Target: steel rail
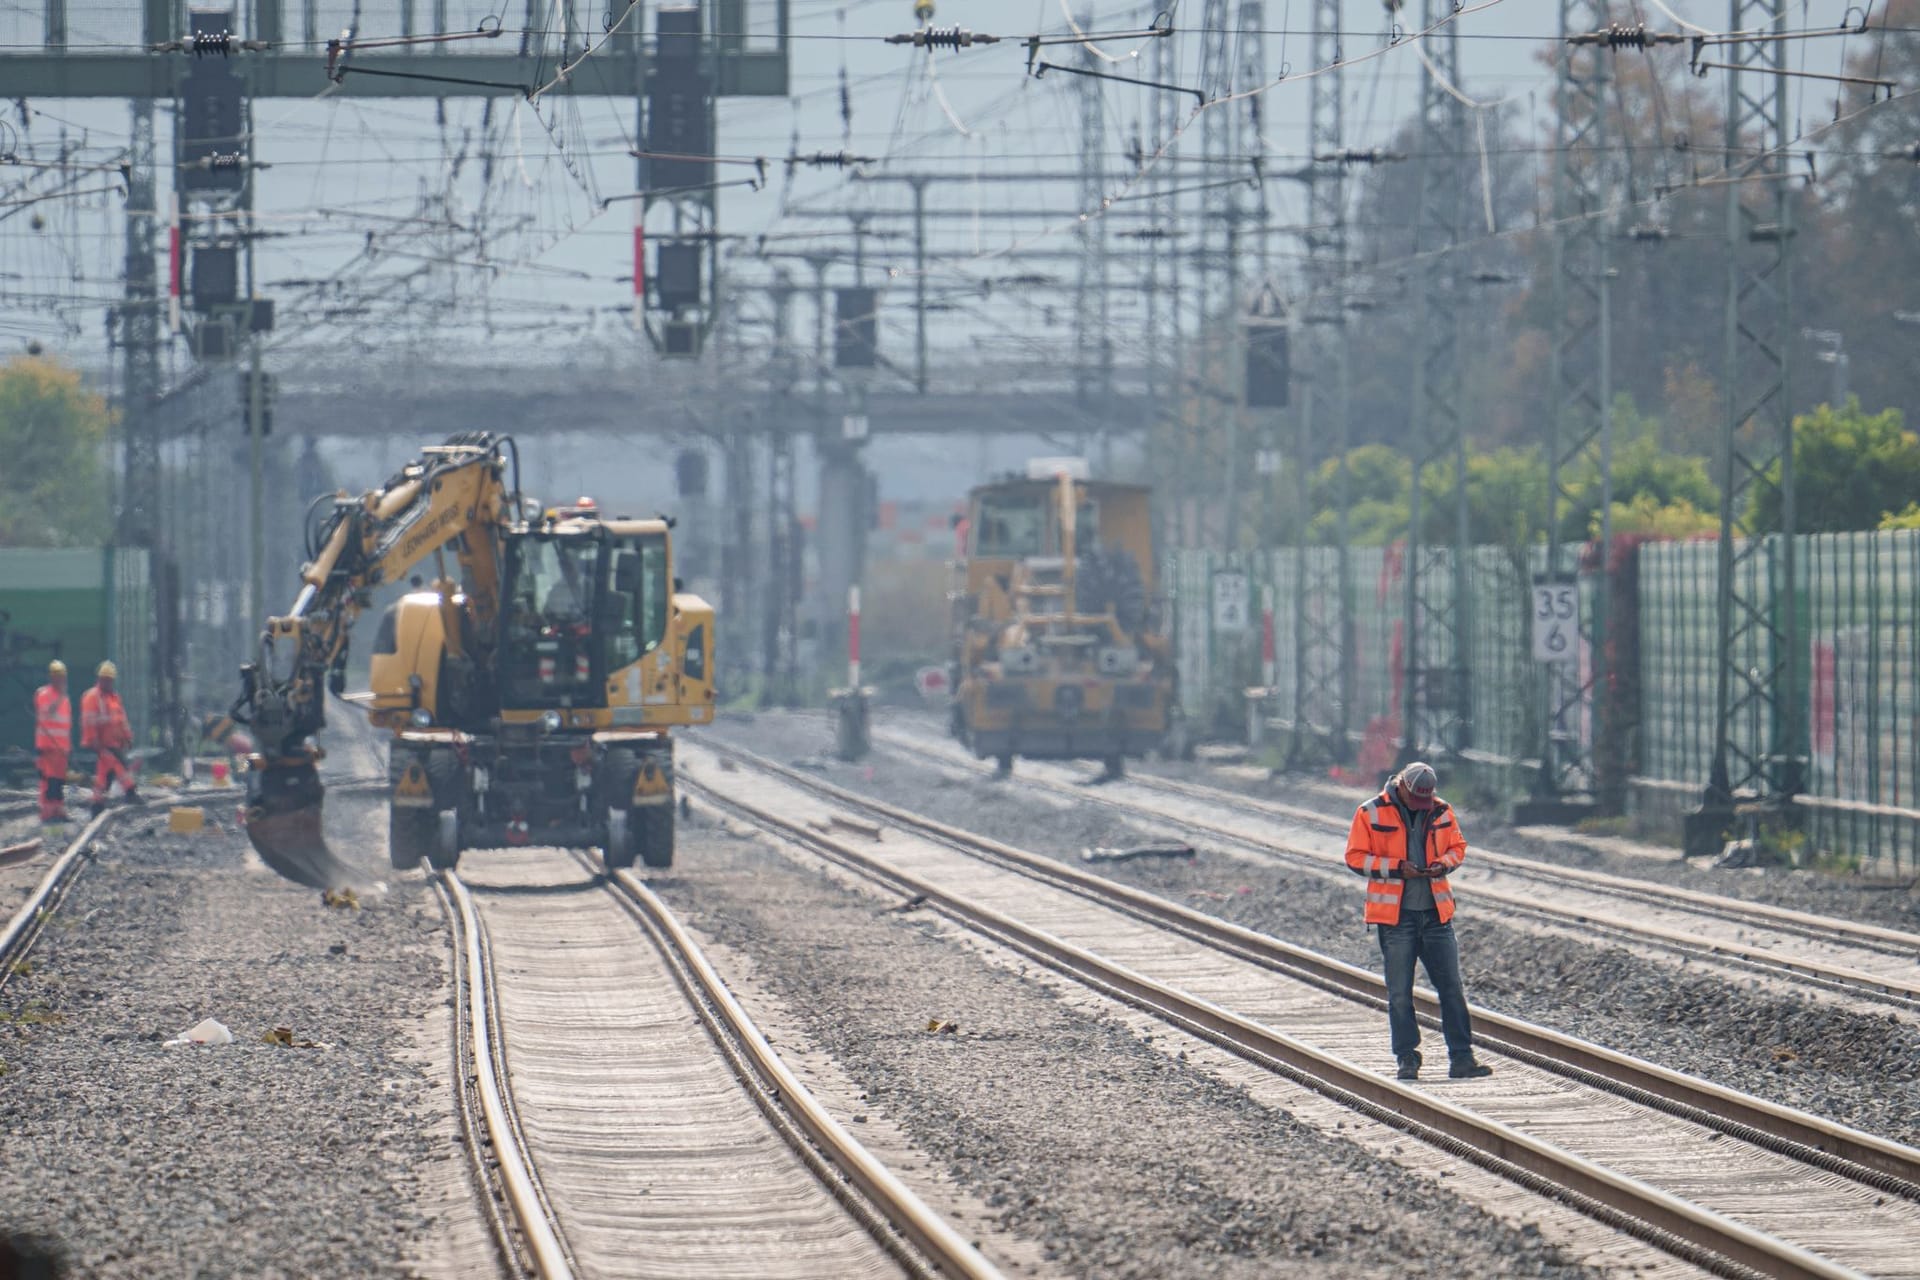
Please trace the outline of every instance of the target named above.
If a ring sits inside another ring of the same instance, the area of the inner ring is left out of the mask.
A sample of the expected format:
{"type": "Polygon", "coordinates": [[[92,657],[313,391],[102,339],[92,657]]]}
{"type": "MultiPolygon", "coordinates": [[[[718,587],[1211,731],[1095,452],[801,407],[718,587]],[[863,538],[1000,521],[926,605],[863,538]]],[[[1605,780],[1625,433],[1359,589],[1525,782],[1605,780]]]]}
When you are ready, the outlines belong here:
{"type": "MultiPolygon", "coordinates": [[[[1879,1189],[1920,1202],[1920,1150],[1652,1063],[1537,1024],[1476,1006],[1472,1010],[1477,1036],[1510,1055],[1879,1189]]],[[[1379,974],[1217,918],[1138,888],[870,798],[732,746],[706,743],[710,749],[970,854],[983,855],[1015,871],[1337,994],[1385,1008],[1385,984],[1379,974]]],[[[1415,995],[1430,1024],[1437,1023],[1438,999],[1423,987],[1415,995]]]]}
{"type": "MultiPolygon", "coordinates": [[[[1669,909],[1689,910],[1739,924],[1777,929],[1825,942],[1846,941],[1835,935],[1850,935],[1859,945],[1890,954],[1920,956],[1920,935],[1677,888],[1671,891],[1580,868],[1545,868],[1535,861],[1476,847],[1472,856],[1480,864],[1530,878],[1569,880],[1617,897],[1631,898],[1669,909]]],[[[1763,972],[1788,975],[1826,989],[1874,998],[1905,1007],[1920,1002],[1920,984],[1843,965],[1785,955],[1767,948],[1702,937],[1658,925],[1532,901],[1483,884],[1477,891],[1493,902],[1542,920],[1598,926],[1685,953],[1737,961],[1763,972]]],[[[1243,832],[1200,818],[1159,812],[1146,805],[1027,775],[1026,785],[1137,817],[1177,823],[1184,828],[1333,875],[1324,858],[1296,845],[1243,832]]],[[[1344,835],[1345,823],[1314,811],[1175,780],[1134,775],[1128,781],[1246,814],[1307,822],[1344,835]]],[[[888,733],[885,739],[940,765],[973,769],[973,762],[951,759],[931,745],[888,733]]]]}
{"type": "Polygon", "coordinates": [[[82,865],[91,843],[105,825],[126,810],[110,809],[95,816],[86,824],[44,874],[33,891],[0,932],[0,989],[13,976],[16,963],[25,955],[65,896],[82,865]]]}
{"type": "Polygon", "coordinates": [[[895,890],[915,894],[968,927],[1070,977],[1299,1082],[1335,1100],[1467,1158],[1718,1274],[1807,1280],[1861,1275],[1804,1249],[1402,1083],[1376,1075],[1274,1029],[1138,973],[890,864],[839,839],[682,773],[682,781],[720,809],[729,810],[895,890]]]}
{"type": "Polygon", "coordinates": [[[450,971],[454,1016],[449,1019],[453,1090],[458,1124],[476,1189],[480,1189],[479,1203],[504,1264],[520,1276],[529,1272],[496,1166],[489,1161],[477,1088],[477,1076],[465,1068],[473,1053],[468,1019],[465,1015],[467,984],[459,942],[464,935],[450,889],[434,880],[435,893],[446,920],[453,949],[450,971]]]}
{"type": "Polygon", "coordinates": [[[531,1155],[522,1142],[506,1098],[506,1091],[496,1064],[493,1012],[493,988],[483,954],[481,925],[469,891],[456,873],[442,872],[438,877],[451,899],[459,925],[458,942],[465,971],[466,1017],[476,1087],[495,1166],[536,1275],[545,1280],[571,1280],[574,1271],[533,1175],[531,1155]]]}
{"type": "Polygon", "coordinates": [[[650,888],[629,870],[610,872],[608,882],[635,908],[635,915],[656,944],[695,985],[691,995],[715,1015],[727,1035],[745,1051],[747,1062],[779,1105],[830,1164],[943,1275],[968,1280],[1002,1280],[1002,1273],[831,1116],[776,1052],[682,924],[650,888]]]}

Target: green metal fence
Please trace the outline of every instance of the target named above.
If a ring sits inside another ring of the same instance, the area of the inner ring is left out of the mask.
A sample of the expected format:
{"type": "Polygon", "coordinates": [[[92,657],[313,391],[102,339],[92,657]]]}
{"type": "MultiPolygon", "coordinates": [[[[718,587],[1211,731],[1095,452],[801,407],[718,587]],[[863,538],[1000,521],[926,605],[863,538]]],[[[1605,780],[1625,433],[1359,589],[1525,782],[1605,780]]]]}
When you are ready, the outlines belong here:
{"type": "MultiPolygon", "coordinates": [[[[1549,672],[1532,658],[1531,589],[1544,558],[1486,546],[1472,550],[1467,567],[1466,690],[1454,690],[1435,675],[1454,665],[1448,635],[1424,634],[1417,666],[1450,715],[1466,717],[1467,754],[1484,789],[1517,800],[1536,783],[1544,732],[1573,743],[1618,783],[1615,794],[1637,812],[1677,816],[1700,803],[1716,745],[1715,686],[1720,670],[1716,620],[1717,544],[1705,542],[1618,544],[1612,552],[1607,682],[1613,740],[1597,745],[1593,689],[1571,699],[1553,727],[1542,724],[1549,672]]],[[[1744,561],[1746,594],[1774,612],[1794,609],[1802,642],[1792,680],[1802,715],[1777,717],[1764,699],[1740,710],[1729,729],[1735,745],[1796,780],[1807,829],[1806,851],[1896,874],[1915,863],[1920,818],[1920,531],[1802,536],[1796,544],[1800,581],[1792,601],[1779,588],[1783,548],[1774,541],[1744,561]]],[[[1329,629],[1302,624],[1311,611],[1337,609],[1337,599],[1304,596],[1300,584],[1334,582],[1330,548],[1286,549],[1238,557],[1185,550],[1168,566],[1183,704],[1198,726],[1236,726],[1245,687],[1266,684],[1271,724],[1284,740],[1300,720],[1316,728],[1343,725],[1351,764],[1363,771],[1386,767],[1401,750],[1404,672],[1403,549],[1373,547],[1348,552],[1353,632],[1345,655],[1302,644],[1329,629]],[[1246,575],[1249,619],[1224,627],[1213,585],[1223,575],[1246,575]],[[1270,682],[1262,679],[1260,608],[1264,591],[1273,603],[1274,658],[1270,682]],[[1321,678],[1345,656],[1350,705],[1327,701],[1341,679],[1321,678]],[[1302,556],[1330,558],[1303,566],[1302,556]]],[[[1558,668],[1561,691],[1584,687],[1592,673],[1599,581],[1591,563],[1581,573],[1582,634],[1576,659],[1558,668]]],[[[1433,585],[1445,603],[1455,578],[1444,555],[1433,585]]],[[[1758,628],[1740,662],[1764,667],[1758,628]]],[[[1589,772],[1583,780],[1591,789],[1605,779],[1589,772]]]]}
{"type": "Polygon", "coordinates": [[[45,681],[46,662],[57,655],[70,667],[70,691],[77,711],[80,694],[92,684],[97,663],[110,657],[120,670],[119,685],[138,743],[149,742],[154,632],[154,610],[148,551],[116,548],[54,549],[0,548],[0,612],[9,616],[5,628],[9,652],[0,655],[0,751],[28,752],[33,736],[32,690],[45,681]]]}

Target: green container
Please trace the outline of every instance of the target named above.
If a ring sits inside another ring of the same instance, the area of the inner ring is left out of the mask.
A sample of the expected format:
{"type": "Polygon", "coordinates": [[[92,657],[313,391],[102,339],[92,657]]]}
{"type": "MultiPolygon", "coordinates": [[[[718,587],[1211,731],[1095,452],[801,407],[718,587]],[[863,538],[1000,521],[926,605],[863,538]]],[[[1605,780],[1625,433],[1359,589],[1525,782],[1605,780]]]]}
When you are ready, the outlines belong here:
{"type": "Polygon", "coordinates": [[[66,663],[77,726],[81,693],[92,685],[97,664],[110,657],[119,669],[118,686],[134,730],[136,746],[150,741],[155,636],[153,598],[148,552],[137,549],[105,548],[64,549],[0,548],[0,612],[6,613],[4,651],[0,651],[0,755],[31,751],[33,733],[32,694],[45,680],[46,665],[55,655],[66,663]]]}

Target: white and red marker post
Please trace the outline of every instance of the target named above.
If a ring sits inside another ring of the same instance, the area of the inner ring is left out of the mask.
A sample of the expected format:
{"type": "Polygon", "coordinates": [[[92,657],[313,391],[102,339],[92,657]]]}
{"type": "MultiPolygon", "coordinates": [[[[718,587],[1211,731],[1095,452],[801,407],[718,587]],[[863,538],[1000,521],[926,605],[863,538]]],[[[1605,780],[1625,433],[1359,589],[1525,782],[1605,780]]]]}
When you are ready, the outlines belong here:
{"type": "Polygon", "coordinates": [[[849,686],[857,692],[861,686],[860,630],[861,611],[860,588],[857,584],[849,587],[848,631],[849,686]]]}
{"type": "Polygon", "coordinates": [[[849,687],[832,691],[830,698],[836,720],[836,753],[842,760],[855,761],[864,758],[870,750],[870,730],[868,696],[861,683],[860,632],[861,606],[859,585],[849,587],[848,604],[848,659],[849,687]]]}

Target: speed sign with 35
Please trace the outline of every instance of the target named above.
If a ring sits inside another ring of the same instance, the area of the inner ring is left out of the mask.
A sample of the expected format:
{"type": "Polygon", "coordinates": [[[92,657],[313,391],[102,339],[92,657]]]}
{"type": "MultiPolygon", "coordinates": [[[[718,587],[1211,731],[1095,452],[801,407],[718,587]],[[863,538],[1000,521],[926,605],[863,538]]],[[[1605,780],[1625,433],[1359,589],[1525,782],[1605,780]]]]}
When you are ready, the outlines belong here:
{"type": "Polygon", "coordinates": [[[1545,662],[1571,661],[1577,657],[1579,632],[1579,604],[1577,583],[1573,581],[1535,580],[1532,592],[1532,647],[1536,661],[1545,662]]]}

